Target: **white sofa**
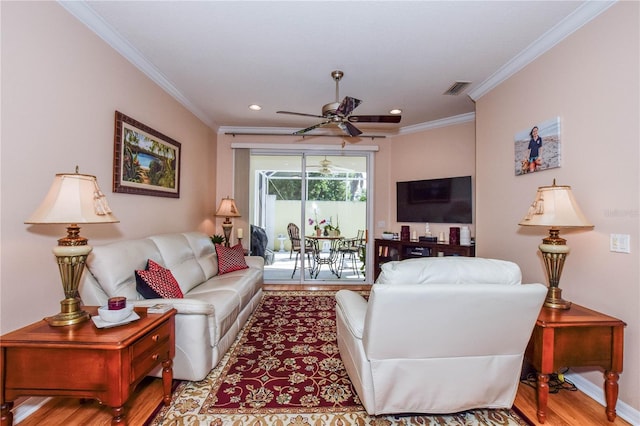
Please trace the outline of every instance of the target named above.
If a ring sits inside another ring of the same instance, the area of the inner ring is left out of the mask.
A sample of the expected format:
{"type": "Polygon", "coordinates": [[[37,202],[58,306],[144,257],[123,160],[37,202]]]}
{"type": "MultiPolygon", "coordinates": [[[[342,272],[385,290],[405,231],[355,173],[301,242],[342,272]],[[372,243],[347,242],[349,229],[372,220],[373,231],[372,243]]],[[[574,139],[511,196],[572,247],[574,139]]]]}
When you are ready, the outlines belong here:
{"type": "Polygon", "coordinates": [[[353,291],[341,290],[336,294],[337,304],[336,313],[339,351],[346,369],[367,412],[372,415],[396,413],[450,413],[479,408],[510,408],[515,398],[525,349],[547,292],[546,286],[539,284],[521,284],[521,274],[518,266],[510,262],[490,259],[459,257],[414,259],[385,263],[380,276],[373,286],[368,300],[353,291]]]}
{"type": "MultiPolygon", "coordinates": [[[[109,297],[125,296],[130,303],[139,306],[150,306],[157,303],[170,303],[177,309],[176,322],[176,353],[173,366],[174,378],[193,381],[202,380],[219,361],[229,348],[241,328],[258,305],[262,295],[264,261],[262,257],[248,256],[244,258],[250,268],[219,275],[215,248],[208,236],[197,232],[157,235],[142,239],[123,241],[94,247],[88,259],[79,289],[82,300],[85,305],[105,306],[109,297]],[[149,258],[172,272],[184,295],[183,299],[144,299],[136,290],[135,271],[145,269],[149,258]]],[[[162,375],[159,369],[151,374],[158,376],[162,375]]]]}

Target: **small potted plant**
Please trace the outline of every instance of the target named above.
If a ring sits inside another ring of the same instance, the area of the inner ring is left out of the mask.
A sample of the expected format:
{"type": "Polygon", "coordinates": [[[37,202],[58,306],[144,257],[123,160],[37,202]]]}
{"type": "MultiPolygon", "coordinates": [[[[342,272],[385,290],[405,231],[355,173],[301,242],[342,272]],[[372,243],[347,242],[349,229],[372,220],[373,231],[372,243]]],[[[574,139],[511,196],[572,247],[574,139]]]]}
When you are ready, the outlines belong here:
{"type": "Polygon", "coordinates": [[[324,236],[333,236],[333,232],[334,230],[333,226],[329,223],[324,226],[324,236]]]}
{"type": "Polygon", "coordinates": [[[213,244],[223,244],[225,241],[225,237],[221,235],[215,234],[210,237],[210,238],[213,244]]]}
{"type": "Polygon", "coordinates": [[[327,220],[323,219],[319,221],[316,216],[315,220],[311,218],[308,219],[308,221],[309,225],[313,225],[313,227],[316,232],[316,236],[321,236],[322,232],[322,230],[321,226],[325,224],[327,220]]]}

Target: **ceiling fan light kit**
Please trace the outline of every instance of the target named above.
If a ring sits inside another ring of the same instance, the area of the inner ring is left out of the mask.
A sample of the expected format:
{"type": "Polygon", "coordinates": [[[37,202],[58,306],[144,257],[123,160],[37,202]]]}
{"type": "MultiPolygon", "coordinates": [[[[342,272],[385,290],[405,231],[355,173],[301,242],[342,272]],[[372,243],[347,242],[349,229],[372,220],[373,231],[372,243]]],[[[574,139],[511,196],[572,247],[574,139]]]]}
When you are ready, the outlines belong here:
{"type": "Polygon", "coordinates": [[[286,111],[277,111],[277,113],[313,117],[325,119],[321,122],[295,132],[294,135],[303,135],[317,128],[329,125],[335,125],[347,135],[351,137],[357,137],[363,133],[353,123],[363,122],[370,123],[399,123],[401,119],[401,115],[350,115],[362,102],[361,100],[347,96],[340,102],[339,91],[339,82],[345,74],[339,70],[334,70],[330,74],[336,84],[336,97],[335,102],[325,104],[322,108],[322,115],[318,115],[286,111]]]}

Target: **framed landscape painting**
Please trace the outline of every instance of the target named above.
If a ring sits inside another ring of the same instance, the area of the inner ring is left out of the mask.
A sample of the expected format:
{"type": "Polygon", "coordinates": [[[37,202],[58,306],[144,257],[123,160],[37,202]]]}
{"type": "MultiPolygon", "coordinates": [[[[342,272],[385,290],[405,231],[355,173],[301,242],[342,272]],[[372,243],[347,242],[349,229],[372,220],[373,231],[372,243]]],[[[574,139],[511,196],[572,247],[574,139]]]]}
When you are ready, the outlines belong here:
{"type": "Polygon", "coordinates": [[[180,143],[133,119],[121,113],[116,110],[115,121],[114,158],[114,175],[113,192],[179,198],[180,192],[180,169],[181,147],[180,143]]]}
{"type": "Polygon", "coordinates": [[[534,123],[529,127],[520,131],[515,135],[514,164],[516,176],[536,172],[561,166],[561,148],[560,125],[560,118],[556,117],[539,123],[534,123]]]}

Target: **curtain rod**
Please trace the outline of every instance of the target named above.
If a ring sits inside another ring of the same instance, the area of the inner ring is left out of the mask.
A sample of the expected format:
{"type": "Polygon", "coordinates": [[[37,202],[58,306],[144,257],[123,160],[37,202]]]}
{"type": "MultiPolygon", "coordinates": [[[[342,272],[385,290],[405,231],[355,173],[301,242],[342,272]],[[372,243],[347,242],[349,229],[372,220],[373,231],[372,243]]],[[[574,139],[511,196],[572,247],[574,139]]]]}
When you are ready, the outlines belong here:
{"type": "Polygon", "coordinates": [[[240,136],[295,136],[303,138],[320,137],[329,137],[354,138],[361,138],[365,139],[369,138],[373,140],[379,138],[386,138],[386,135],[361,135],[354,137],[344,135],[322,134],[318,134],[300,135],[289,133],[254,133],[232,132],[226,132],[225,135],[240,136]]]}

